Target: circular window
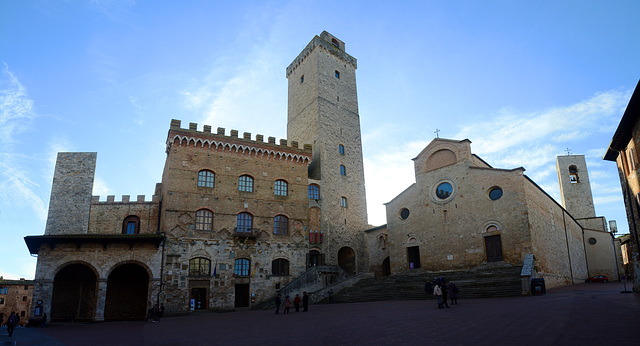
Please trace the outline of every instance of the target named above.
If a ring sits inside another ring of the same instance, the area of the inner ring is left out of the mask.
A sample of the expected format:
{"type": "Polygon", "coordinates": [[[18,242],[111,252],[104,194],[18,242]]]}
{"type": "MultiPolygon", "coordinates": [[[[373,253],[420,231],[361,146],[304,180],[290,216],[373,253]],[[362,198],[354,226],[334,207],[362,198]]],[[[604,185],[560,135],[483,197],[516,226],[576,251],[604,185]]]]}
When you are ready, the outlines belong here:
{"type": "Polygon", "coordinates": [[[595,238],[592,237],[588,239],[589,243],[589,244],[594,245],[598,242],[597,241],[595,238]]]}
{"type": "Polygon", "coordinates": [[[489,198],[492,200],[497,200],[501,198],[503,194],[503,190],[499,187],[493,187],[489,192],[489,198]]]}
{"type": "Polygon", "coordinates": [[[410,211],[406,208],[402,208],[400,211],[400,218],[404,220],[408,218],[410,214],[410,211]]]}
{"type": "Polygon", "coordinates": [[[443,200],[448,198],[452,194],[453,190],[453,188],[451,184],[447,182],[442,182],[444,183],[439,184],[436,190],[436,197],[443,200]]]}

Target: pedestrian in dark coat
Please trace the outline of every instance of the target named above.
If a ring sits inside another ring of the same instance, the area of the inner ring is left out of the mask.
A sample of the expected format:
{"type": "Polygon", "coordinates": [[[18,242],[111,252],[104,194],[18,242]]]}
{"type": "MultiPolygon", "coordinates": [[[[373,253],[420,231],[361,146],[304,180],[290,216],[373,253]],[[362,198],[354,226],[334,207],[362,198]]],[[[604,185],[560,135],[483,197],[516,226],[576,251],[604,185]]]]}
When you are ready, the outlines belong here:
{"type": "Polygon", "coordinates": [[[450,300],[452,305],[457,305],[458,294],[459,290],[453,281],[448,284],[448,289],[447,289],[450,300]]]}
{"type": "Polygon", "coordinates": [[[18,323],[19,321],[19,317],[12,311],[5,324],[6,325],[9,337],[12,337],[15,327],[18,323]]]}
{"type": "Polygon", "coordinates": [[[303,291],[303,296],[302,300],[303,304],[303,312],[304,312],[308,311],[309,297],[307,294],[306,290],[304,293],[303,291]]]}
{"type": "Polygon", "coordinates": [[[275,314],[279,314],[279,311],[281,303],[282,303],[281,294],[278,294],[276,298],[275,297],[275,301],[276,309],[275,314]]]}

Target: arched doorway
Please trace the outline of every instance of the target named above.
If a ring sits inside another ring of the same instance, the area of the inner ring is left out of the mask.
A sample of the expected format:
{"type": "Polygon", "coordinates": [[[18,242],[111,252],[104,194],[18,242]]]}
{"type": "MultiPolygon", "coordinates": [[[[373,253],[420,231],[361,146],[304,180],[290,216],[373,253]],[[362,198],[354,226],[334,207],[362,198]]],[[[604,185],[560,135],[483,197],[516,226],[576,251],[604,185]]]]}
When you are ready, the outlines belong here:
{"type": "Polygon", "coordinates": [[[137,264],[129,263],[118,266],[112,271],[108,278],[106,296],[104,315],[105,320],[140,320],[145,318],[147,310],[149,276],[146,270],[137,264]]]}
{"type": "Polygon", "coordinates": [[[58,272],[54,279],[52,298],[51,314],[50,318],[55,321],[92,320],[95,318],[96,305],[96,285],[97,277],[93,270],[86,265],[82,264],[72,264],[65,267],[58,272]]]}
{"type": "Polygon", "coordinates": [[[350,275],[355,274],[356,269],[355,258],[355,254],[354,250],[348,247],[344,247],[339,250],[338,255],[338,263],[339,267],[346,271],[350,275]]]}
{"type": "Polygon", "coordinates": [[[382,276],[389,276],[390,274],[390,259],[391,258],[387,257],[383,260],[382,265],[382,276]]]}

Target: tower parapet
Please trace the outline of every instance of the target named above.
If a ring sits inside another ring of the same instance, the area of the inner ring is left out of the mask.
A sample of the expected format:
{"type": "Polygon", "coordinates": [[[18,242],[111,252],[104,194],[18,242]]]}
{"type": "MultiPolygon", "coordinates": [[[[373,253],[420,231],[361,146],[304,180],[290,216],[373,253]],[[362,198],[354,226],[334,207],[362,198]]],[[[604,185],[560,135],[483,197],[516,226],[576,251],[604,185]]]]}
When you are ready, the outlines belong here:
{"type": "Polygon", "coordinates": [[[231,130],[230,135],[226,137],[226,132],[225,128],[217,127],[217,133],[212,133],[210,125],[205,125],[202,132],[197,130],[197,123],[190,123],[188,129],[181,128],[181,121],[172,119],[166,145],[167,154],[173,145],[188,146],[198,147],[212,151],[226,151],[235,152],[241,155],[251,155],[273,157],[282,160],[291,160],[296,162],[309,164],[311,157],[313,147],[309,144],[305,144],[300,149],[298,141],[291,141],[290,145],[286,139],[281,139],[277,145],[275,137],[268,137],[268,142],[264,142],[264,136],[261,134],[256,135],[256,139],[252,140],[252,134],[248,132],[244,132],[241,138],[238,135],[238,130],[231,130]]]}
{"type": "Polygon", "coordinates": [[[294,72],[295,70],[316,47],[320,47],[326,49],[331,54],[339,58],[345,62],[353,66],[354,69],[357,69],[357,59],[353,57],[345,52],[345,43],[325,31],[323,31],[320,36],[315,36],[311,41],[286,69],[286,77],[288,78],[290,74],[294,72]]]}

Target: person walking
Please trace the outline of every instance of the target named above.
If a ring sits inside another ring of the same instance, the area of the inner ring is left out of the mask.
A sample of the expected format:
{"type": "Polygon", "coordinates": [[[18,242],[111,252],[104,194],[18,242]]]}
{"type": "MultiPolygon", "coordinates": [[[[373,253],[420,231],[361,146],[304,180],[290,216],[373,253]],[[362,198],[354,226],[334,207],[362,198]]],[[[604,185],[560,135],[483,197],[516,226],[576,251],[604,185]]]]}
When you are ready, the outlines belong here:
{"type": "Polygon", "coordinates": [[[12,311],[5,324],[6,325],[9,337],[12,337],[15,327],[18,324],[19,318],[16,314],[12,311]]]}
{"type": "Polygon", "coordinates": [[[41,327],[44,328],[46,327],[47,317],[47,315],[48,314],[44,313],[42,318],[42,322],[41,327]]]}
{"type": "Polygon", "coordinates": [[[275,301],[276,309],[275,314],[279,314],[280,306],[282,302],[281,295],[282,294],[278,294],[275,299],[275,301]]]}
{"type": "Polygon", "coordinates": [[[457,286],[456,286],[454,282],[450,282],[448,285],[447,289],[449,297],[451,301],[451,305],[457,305],[458,294],[459,290],[457,286]]]}
{"type": "Polygon", "coordinates": [[[332,289],[331,288],[328,294],[329,300],[329,304],[332,304],[333,302],[333,295],[334,293],[332,289]]]}
{"type": "Polygon", "coordinates": [[[306,291],[304,291],[303,294],[302,303],[303,301],[303,312],[307,312],[308,311],[309,297],[306,291]]]}
{"type": "Polygon", "coordinates": [[[292,306],[293,305],[289,296],[287,296],[285,297],[284,306],[284,314],[288,314],[290,309],[292,306]]]}
{"type": "Polygon", "coordinates": [[[444,308],[443,307],[442,298],[442,291],[440,286],[439,283],[436,282],[433,291],[433,295],[436,296],[438,307],[440,309],[444,308]]]}
{"type": "Polygon", "coordinates": [[[446,282],[443,280],[441,284],[442,297],[443,303],[446,308],[450,308],[449,304],[448,303],[448,290],[446,282]]]}
{"type": "Polygon", "coordinates": [[[294,297],[293,303],[295,308],[295,312],[299,312],[300,305],[301,301],[301,297],[300,299],[299,294],[296,294],[295,299],[294,297]]]}
{"type": "Polygon", "coordinates": [[[158,320],[163,317],[165,310],[164,304],[162,302],[160,305],[159,312],[159,316],[158,320]]]}

